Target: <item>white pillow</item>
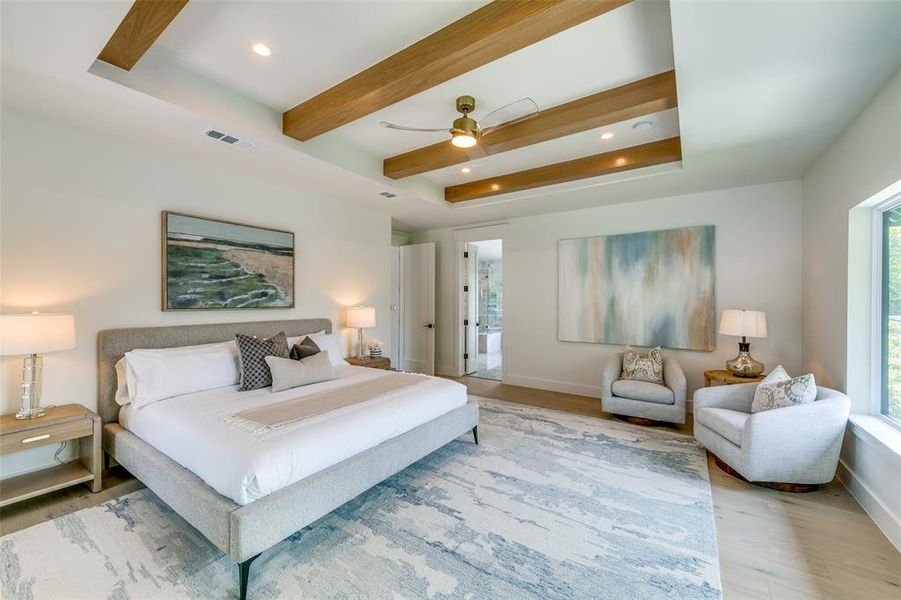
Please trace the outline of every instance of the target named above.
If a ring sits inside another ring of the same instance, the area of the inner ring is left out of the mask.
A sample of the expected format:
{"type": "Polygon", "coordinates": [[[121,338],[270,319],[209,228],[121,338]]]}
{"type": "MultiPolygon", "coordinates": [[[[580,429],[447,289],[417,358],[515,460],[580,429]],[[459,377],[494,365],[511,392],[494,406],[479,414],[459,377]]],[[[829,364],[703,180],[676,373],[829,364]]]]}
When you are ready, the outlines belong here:
{"type": "Polygon", "coordinates": [[[751,414],[775,409],[814,402],[817,394],[817,389],[813,373],[791,378],[780,364],[757,386],[751,408],[751,414]]]}
{"type": "Polygon", "coordinates": [[[127,373],[126,360],[124,357],[116,363],[115,367],[117,379],[117,387],[115,396],[115,400],[121,407],[131,402],[131,399],[128,392],[127,381],[127,373]]]}
{"type": "Polygon", "coordinates": [[[171,397],[234,385],[239,382],[240,374],[236,344],[231,342],[162,349],[133,350],[125,354],[127,387],[132,404],[137,408],[171,397]]]}
{"type": "Polygon", "coordinates": [[[320,330],[320,331],[313,333],[297,336],[287,337],[287,343],[289,350],[296,344],[300,343],[305,338],[309,336],[320,335],[324,335],[326,330],[320,330]]]}
{"type": "Polygon", "coordinates": [[[342,357],[344,353],[341,349],[342,344],[341,336],[335,333],[329,334],[322,333],[320,334],[310,334],[309,336],[317,345],[322,351],[327,351],[332,365],[339,366],[348,364],[342,357]]]}
{"type": "Polygon", "coordinates": [[[331,363],[328,351],[324,351],[300,360],[286,359],[268,355],[264,359],[269,367],[272,375],[272,391],[277,392],[293,388],[335,379],[334,367],[331,363]]]}

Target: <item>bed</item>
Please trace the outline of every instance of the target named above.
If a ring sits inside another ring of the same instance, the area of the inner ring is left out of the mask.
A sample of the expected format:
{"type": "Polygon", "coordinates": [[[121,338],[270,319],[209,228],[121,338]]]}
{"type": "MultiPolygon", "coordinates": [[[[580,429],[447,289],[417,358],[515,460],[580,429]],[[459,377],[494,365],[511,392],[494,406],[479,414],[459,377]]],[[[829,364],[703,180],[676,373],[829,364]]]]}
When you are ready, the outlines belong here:
{"type": "MultiPolygon", "coordinates": [[[[459,384],[435,378],[394,395],[343,408],[305,420],[261,438],[237,430],[222,422],[222,416],[248,405],[277,401],[289,392],[270,393],[268,389],[247,392],[225,389],[197,393],[134,410],[116,403],[116,362],[128,351],[139,348],[167,348],[228,341],[237,333],[268,336],[284,331],[289,337],[333,330],[328,318],[109,330],[98,333],[98,405],[103,424],[103,450],[130,472],[239,565],[239,598],[246,599],[251,562],[269,548],[373,486],[471,430],[477,444],[478,407],[460,399],[459,384]],[[380,424],[375,427],[361,427],[359,423],[380,424]]],[[[389,376],[383,371],[348,366],[338,368],[338,380],[308,387],[322,389],[389,376]]]]}

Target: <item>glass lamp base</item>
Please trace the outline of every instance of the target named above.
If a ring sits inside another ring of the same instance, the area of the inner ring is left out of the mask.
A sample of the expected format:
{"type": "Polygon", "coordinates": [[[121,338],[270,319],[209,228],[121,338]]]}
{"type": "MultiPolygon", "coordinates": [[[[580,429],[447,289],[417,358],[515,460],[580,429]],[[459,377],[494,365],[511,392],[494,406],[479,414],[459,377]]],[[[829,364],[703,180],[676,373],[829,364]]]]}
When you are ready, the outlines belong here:
{"type": "Polygon", "coordinates": [[[28,410],[24,409],[20,409],[16,414],[16,419],[22,420],[36,418],[44,416],[46,413],[45,409],[41,407],[37,408],[28,410]]]}
{"type": "Polygon", "coordinates": [[[739,354],[731,360],[726,361],[726,368],[734,375],[740,377],[747,377],[751,378],[756,377],[763,373],[764,369],[764,365],[750,356],[749,350],[750,344],[746,342],[744,343],[739,343],[739,354]]]}

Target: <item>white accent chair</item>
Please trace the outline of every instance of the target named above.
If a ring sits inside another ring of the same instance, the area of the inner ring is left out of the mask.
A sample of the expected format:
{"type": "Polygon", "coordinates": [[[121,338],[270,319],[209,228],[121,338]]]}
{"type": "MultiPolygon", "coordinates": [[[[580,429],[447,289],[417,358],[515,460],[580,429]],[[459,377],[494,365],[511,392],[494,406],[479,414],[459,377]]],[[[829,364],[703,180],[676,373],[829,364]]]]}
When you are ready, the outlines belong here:
{"type": "Polygon", "coordinates": [[[750,413],[757,383],[747,383],[698,389],[693,395],[694,437],[717,458],[717,464],[727,472],[734,471],[749,482],[773,484],[768,486],[789,491],[809,491],[833,479],[850,409],[850,402],[846,394],[819,385],[815,402],[754,413],[750,413]]]}
{"type": "Polygon", "coordinates": [[[621,379],[623,353],[618,353],[606,365],[602,374],[601,390],[602,410],[606,412],[642,420],[658,421],[681,424],[685,423],[686,399],[686,379],[677,361],[671,358],[664,358],[663,367],[664,386],[648,382],[621,379]]]}

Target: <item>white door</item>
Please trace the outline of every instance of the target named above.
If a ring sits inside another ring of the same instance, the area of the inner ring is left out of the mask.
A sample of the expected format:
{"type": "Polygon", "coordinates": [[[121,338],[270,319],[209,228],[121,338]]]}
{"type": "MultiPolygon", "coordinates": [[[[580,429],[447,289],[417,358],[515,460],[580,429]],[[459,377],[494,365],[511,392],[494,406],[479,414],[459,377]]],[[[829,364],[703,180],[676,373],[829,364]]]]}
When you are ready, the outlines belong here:
{"type": "Polygon", "coordinates": [[[401,344],[400,335],[400,315],[399,311],[400,295],[400,252],[399,247],[391,247],[391,298],[390,302],[391,334],[389,356],[391,364],[394,368],[399,368],[400,362],[399,358],[400,356],[399,349],[401,344]]]}
{"type": "Polygon", "coordinates": [[[400,315],[401,335],[400,358],[398,365],[400,370],[434,375],[435,315],[435,242],[400,246],[400,315]]]}
{"type": "Polygon", "coordinates": [[[464,374],[470,374],[478,371],[478,324],[479,306],[478,271],[478,248],[475,244],[468,243],[464,244],[464,271],[466,275],[464,285],[464,374]]]}

